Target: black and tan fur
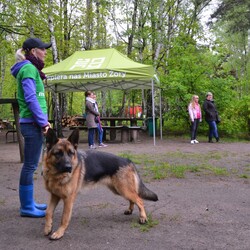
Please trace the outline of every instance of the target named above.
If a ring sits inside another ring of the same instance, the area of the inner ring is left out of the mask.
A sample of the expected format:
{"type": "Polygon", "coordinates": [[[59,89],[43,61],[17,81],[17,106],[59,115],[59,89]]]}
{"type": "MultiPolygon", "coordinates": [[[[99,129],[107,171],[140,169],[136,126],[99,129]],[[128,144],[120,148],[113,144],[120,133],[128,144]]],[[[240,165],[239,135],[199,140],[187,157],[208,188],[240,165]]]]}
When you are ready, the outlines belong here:
{"type": "Polygon", "coordinates": [[[57,138],[53,130],[49,129],[46,137],[47,151],[44,158],[44,167],[43,174],[46,188],[50,193],[50,199],[46,213],[45,229],[44,230],[45,235],[50,235],[50,239],[58,239],[62,237],[69,224],[71,218],[73,205],[78,192],[80,189],[92,184],[101,183],[105,185],[114,193],[122,196],[129,201],[129,207],[123,214],[132,214],[134,208],[134,204],[138,205],[140,215],[139,219],[139,223],[143,224],[147,222],[147,216],[144,207],[143,199],[154,201],[158,200],[157,195],[145,187],[138,174],[134,165],[130,160],[107,153],[101,152],[94,150],[83,152],[77,151],[79,136],[79,130],[74,130],[68,139],[61,139],[57,138]],[[56,231],[52,233],[53,215],[54,211],[60,200],[63,200],[64,205],[62,218],[60,227],[56,231]]]}

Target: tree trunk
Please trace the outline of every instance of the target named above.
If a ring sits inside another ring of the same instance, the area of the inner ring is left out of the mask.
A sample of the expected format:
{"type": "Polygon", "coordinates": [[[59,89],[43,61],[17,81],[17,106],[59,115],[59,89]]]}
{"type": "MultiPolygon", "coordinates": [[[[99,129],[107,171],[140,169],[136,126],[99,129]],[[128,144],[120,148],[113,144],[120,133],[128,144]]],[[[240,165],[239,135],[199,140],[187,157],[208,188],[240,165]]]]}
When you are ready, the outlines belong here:
{"type": "Polygon", "coordinates": [[[0,73],[1,77],[0,84],[0,98],[2,98],[2,93],[3,85],[5,77],[6,60],[5,56],[1,56],[3,57],[0,57],[0,73]]]}
{"type": "MultiPolygon", "coordinates": [[[[60,107],[59,102],[57,97],[57,93],[53,92],[51,96],[52,96],[52,107],[53,113],[52,111],[54,121],[55,129],[57,133],[57,137],[58,136],[62,137],[62,123],[61,125],[62,118],[61,120],[62,115],[60,111],[60,107]]],[[[53,19],[51,11],[48,16],[48,21],[50,33],[50,37],[52,45],[52,50],[53,60],[54,64],[58,63],[58,53],[55,36],[54,31],[54,24],[53,19]]],[[[53,6],[53,0],[49,0],[49,10],[51,10],[52,12],[53,6]]]]}
{"type": "Polygon", "coordinates": [[[93,13],[92,0],[86,0],[87,9],[86,12],[86,45],[85,49],[88,50],[90,50],[92,47],[93,30],[93,13]]]}
{"type": "Polygon", "coordinates": [[[134,2],[134,6],[132,18],[132,22],[131,33],[128,38],[128,56],[130,56],[132,52],[133,44],[134,35],[136,30],[136,24],[137,16],[138,0],[135,0],[134,2]]]}

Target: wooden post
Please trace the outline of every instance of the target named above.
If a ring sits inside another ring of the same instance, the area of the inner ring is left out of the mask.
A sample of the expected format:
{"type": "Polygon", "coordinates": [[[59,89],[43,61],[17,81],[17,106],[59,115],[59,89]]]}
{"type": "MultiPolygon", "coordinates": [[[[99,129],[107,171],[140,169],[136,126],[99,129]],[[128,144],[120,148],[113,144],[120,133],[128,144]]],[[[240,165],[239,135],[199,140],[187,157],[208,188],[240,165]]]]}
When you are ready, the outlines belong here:
{"type": "Polygon", "coordinates": [[[23,164],[24,158],[24,142],[23,138],[21,134],[19,120],[19,108],[18,104],[17,99],[9,98],[4,98],[0,99],[0,104],[11,104],[12,106],[13,111],[14,115],[15,122],[17,134],[18,143],[19,143],[20,160],[23,164]]]}
{"type": "Polygon", "coordinates": [[[18,103],[16,102],[12,102],[12,106],[14,115],[15,123],[17,133],[17,137],[19,145],[20,160],[22,164],[24,160],[24,141],[22,136],[21,133],[19,121],[19,110],[18,103]]]}

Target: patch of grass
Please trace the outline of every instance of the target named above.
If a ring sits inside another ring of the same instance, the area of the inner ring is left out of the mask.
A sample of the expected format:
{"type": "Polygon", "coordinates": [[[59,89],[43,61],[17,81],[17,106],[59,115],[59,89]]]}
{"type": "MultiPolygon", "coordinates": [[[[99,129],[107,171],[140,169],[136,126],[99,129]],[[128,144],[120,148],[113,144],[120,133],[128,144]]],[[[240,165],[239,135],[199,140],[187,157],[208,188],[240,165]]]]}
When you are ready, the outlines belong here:
{"type": "MultiPolygon", "coordinates": [[[[232,157],[237,156],[237,154],[233,155],[233,154],[226,151],[213,151],[207,152],[203,154],[199,153],[194,153],[177,151],[173,151],[164,153],[154,154],[137,154],[129,151],[119,155],[129,159],[135,163],[138,167],[138,171],[145,177],[147,177],[146,181],[159,180],[168,178],[172,177],[177,178],[185,178],[185,173],[195,173],[198,177],[204,174],[208,175],[221,176],[238,175],[238,169],[234,168],[229,171],[227,168],[216,166],[217,161],[220,165],[221,160],[225,161],[230,160],[230,162],[232,157]]],[[[246,166],[245,171],[246,172],[250,171],[249,166],[246,166]]]]}
{"type": "Polygon", "coordinates": [[[211,159],[216,160],[222,159],[222,153],[220,152],[210,152],[209,157],[209,159],[213,158],[211,159]]]}
{"type": "Polygon", "coordinates": [[[171,166],[167,163],[163,163],[159,166],[155,165],[151,167],[150,167],[147,169],[151,172],[153,179],[158,179],[156,180],[164,179],[168,177],[168,170],[171,166]]]}
{"type": "Polygon", "coordinates": [[[196,173],[201,171],[199,167],[197,166],[182,165],[179,165],[175,166],[171,166],[170,170],[170,174],[172,177],[179,178],[184,178],[186,173],[189,172],[196,173]]]}
{"type": "Polygon", "coordinates": [[[152,228],[159,224],[159,221],[157,220],[153,220],[152,215],[153,214],[149,214],[148,216],[148,220],[146,224],[140,224],[136,221],[133,221],[131,227],[134,228],[140,228],[138,229],[142,232],[147,232],[152,228]]]}
{"type": "Polygon", "coordinates": [[[170,165],[170,164],[165,162],[159,165],[156,165],[149,167],[144,168],[144,172],[145,170],[144,176],[147,176],[157,180],[164,179],[169,178],[167,177],[183,178],[185,177],[185,173],[188,172],[197,173],[195,172],[200,172],[200,168],[198,166],[178,165],[170,165]]]}
{"type": "Polygon", "coordinates": [[[233,169],[232,168],[231,173],[235,175],[238,174],[239,170],[237,169],[233,169]]]}
{"type": "Polygon", "coordinates": [[[143,163],[142,159],[146,158],[145,157],[144,155],[138,155],[132,154],[132,153],[128,151],[129,152],[126,152],[118,154],[118,156],[125,158],[126,158],[132,161],[136,164],[141,164],[143,163]]]}
{"type": "Polygon", "coordinates": [[[229,174],[228,170],[226,168],[222,168],[210,166],[205,166],[204,169],[207,170],[208,170],[216,176],[228,176],[229,174]]]}
{"type": "Polygon", "coordinates": [[[0,201],[0,205],[5,205],[5,200],[1,199],[0,201]]]}
{"type": "Polygon", "coordinates": [[[179,178],[185,178],[185,174],[189,172],[190,173],[208,173],[212,174],[216,176],[228,176],[229,174],[228,170],[225,168],[216,167],[208,165],[191,166],[189,165],[171,165],[168,163],[163,163],[159,165],[154,165],[150,167],[146,167],[142,170],[144,171],[144,176],[150,177],[153,179],[158,180],[165,179],[170,177],[179,178]]]}
{"type": "Polygon", "coordinates": [[[172,177],[179,178],[183,178],[185,177],[185,173],[188,171],[188,166],[180,165],[178,166],[172,166],[170,170],[171,174],[172,177]]]}
{"type": "Polygon", "coordinates": [[[245,174],[239,175],[240,178],[243,178],[248,179],[249,177],[249,175],[245,174]]]}
{"type": "Polygon", "coordinates": [[[190,166],[189,169],[190,172],[195,173],[200,172],[200,168],[197,166],[190,166]]]}
{"type": "Polygon", "coordinates": [[[87,225],[88,223],[88,219],[86,217],[82,217],[80,220],[80,223],[83,225],[87,225]]]}

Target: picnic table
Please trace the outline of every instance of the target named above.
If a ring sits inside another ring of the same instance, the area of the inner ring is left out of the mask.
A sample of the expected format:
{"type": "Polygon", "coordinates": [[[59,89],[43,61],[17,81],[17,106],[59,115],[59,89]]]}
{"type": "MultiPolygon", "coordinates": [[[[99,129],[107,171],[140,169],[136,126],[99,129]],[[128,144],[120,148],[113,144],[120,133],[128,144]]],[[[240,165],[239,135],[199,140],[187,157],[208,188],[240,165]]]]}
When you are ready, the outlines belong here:
{"type": "MultiPolygon", "coordinates": [[[[108,123],[106,126],[106,124],[102,126],[104,130],[104,140],[106,137],[106,131],[109,130],[110,132],[110,140],[113,141],[116,139],[116,132],[120,130],[122,135],[121,136],[122,143],[123,142],[131,141],[136,142],[138,139],[138,131],[143,129],[142,128],[142,127],[137,124],[138,121],[143,121],[144,119],[145,118],[129,117],[101,117],[100,120],[108,123]],[[126,125],[122,124],[125,122],[129,122],[129,125],[125,124],[126,125]],[[131,132],[131,135],[129,139],[129,136],[129,132],[131,132]]],[[[71,129],[79,128],[88,130],[86,126],[84,126],[86,119],[86,118],[82,116],[75,117],[75,119],[81,125],[77,126],[75,126],[71,129]]]]}
{"type": "MultiPolygon", "coordinates": [[[[135,126],[137,125],[137,121],[143,121],[144,119],[145,118],[129,117],[100,117],[101,121],[106,121],[110,123],[110,126],[116,126],[117,121],[118,122],[122,122],[121,123],[125,121],[127,122],[128,121],[130,122],[130,126],[135,126]]],[[[77,116],[79,117],[75,117],[76,120],[81,123],[82,122],[84,123],[86,120],[86,118],[82,116],[77,116]]]]}
{"type": "Polygon", "coordinates": [[[19,146],[20,160],[22,163],[24,159],[24,143],[23,138],[21,134],[19,120],[19,108],[18,104],[17,99],[13,98],[3,98],[1,99],[0,100],[0,104],[11,104],[12,106],[13,113],[14,115],[14,119],[13,124],[15,128],[17,134],[17,138],[19,146]]]}

